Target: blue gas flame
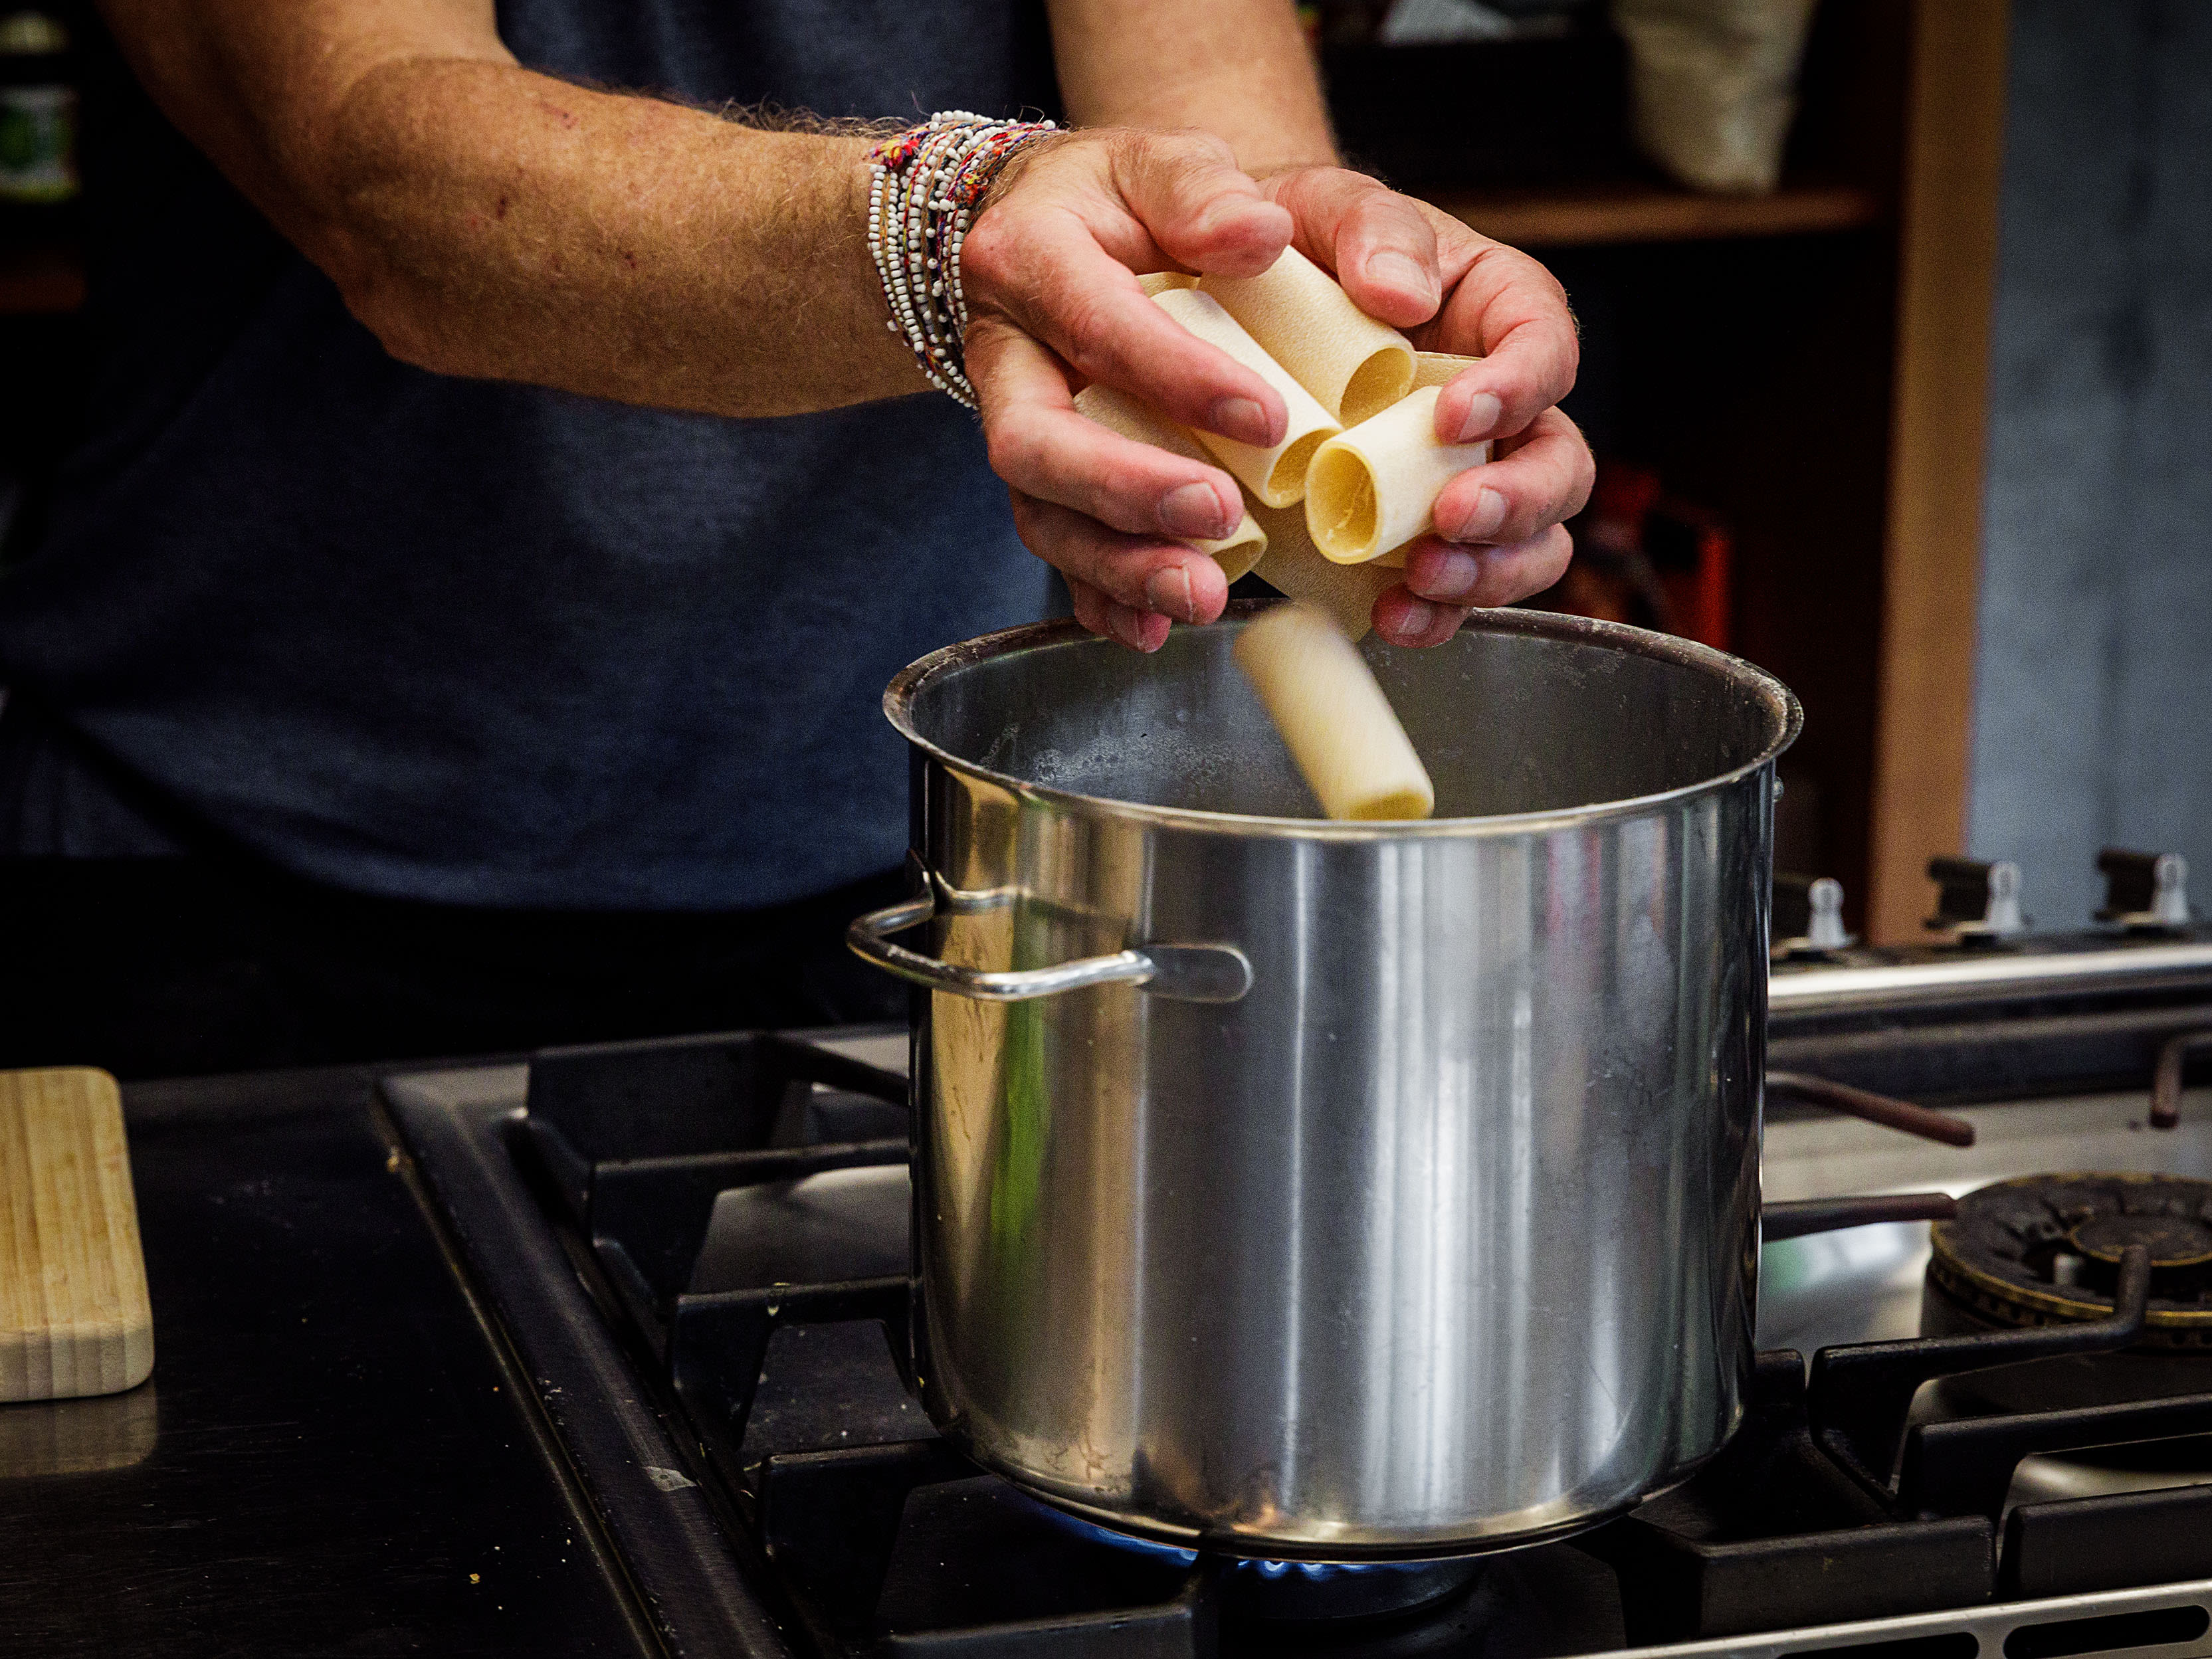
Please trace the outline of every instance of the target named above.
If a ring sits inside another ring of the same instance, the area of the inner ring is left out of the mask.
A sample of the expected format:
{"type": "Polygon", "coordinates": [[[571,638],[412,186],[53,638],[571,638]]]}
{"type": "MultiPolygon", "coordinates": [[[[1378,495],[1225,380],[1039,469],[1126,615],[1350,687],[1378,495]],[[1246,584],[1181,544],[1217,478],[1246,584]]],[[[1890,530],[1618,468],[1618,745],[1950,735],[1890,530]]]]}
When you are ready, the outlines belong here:
{"type": "MultiPolygon", "coordinates": [[[[1037,1507],[1063,1528],[1084,1538],[1112,1547],[1188,1566],[1195,1565],[1198,1551],[1113,1530],[1049,1505],[1038,1504],[1037,1507]]],[[[1294,1572],[1310,1580],[1319,1581],[1346,1574],[1389,1571],[1392,1563],[1332,1563],[1240,1559],[1235,1565],[1238,1571],[1255,1571],[1266,1579],[1275,1580],[1294,1572]]]]}

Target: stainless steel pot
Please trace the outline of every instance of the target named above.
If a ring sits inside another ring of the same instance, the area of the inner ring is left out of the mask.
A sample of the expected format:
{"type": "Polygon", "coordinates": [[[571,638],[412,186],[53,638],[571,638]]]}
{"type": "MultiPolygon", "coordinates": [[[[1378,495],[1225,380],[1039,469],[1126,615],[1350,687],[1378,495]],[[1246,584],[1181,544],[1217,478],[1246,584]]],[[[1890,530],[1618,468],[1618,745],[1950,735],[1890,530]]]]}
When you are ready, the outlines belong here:
{"type": "Polygon", "coordinates": [[[1252,1556],[1324,1559],[1433,1556],[1528,1542],[1595,1522],[1685,1475],[1735,1426],[1752,1355],[1773,766],[1801,724],[1790,692],[1748,664],[1671,637],[1541,612],[1489,612],[1434,651],[1366,650],[1437,785],[1438,817],[1387,826],[1323,821],[1230,655],[1243,607],[1144,658],[1059,623],[1012,630],[932,654],[891,683],[884,706],[911,745],[917,898],[854,923],[857,951],[933,992],[915,1000],[916,1374],[932,1420],[978,1462],[1054,1504],[1121,1531],[1252,1556]]]}

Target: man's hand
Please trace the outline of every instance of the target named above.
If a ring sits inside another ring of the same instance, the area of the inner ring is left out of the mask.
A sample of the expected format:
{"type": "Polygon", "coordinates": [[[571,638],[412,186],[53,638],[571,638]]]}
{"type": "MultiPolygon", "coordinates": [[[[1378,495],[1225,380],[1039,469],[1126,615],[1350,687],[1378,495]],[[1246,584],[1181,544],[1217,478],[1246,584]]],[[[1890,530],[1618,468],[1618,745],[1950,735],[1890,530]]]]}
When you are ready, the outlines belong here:
{"type": "Polygon", "coordinates": [[[1224,471],[1114,435],[1074,412],[1067,371],[1128,391],[1180,422],[1255,444],[1277,441],[1286,417],[1279,398],[1256,374],[1183,331],[1141,294],[1134,273],[1158,269],[1243,276],[1265,270],[1290,243],[1337,275],[1362,308],[1407,331],[1422,348],[1485,356],[1439,397],[1439,435],[1450,441],[1496,438],[1500,459],[1450,487],[1437,505],[1438,532],[1409,553],[1406,581],[1377,601],[1376,627],[1395,644],[1435,644],[1451,635],[1473,605],[1503,605],[1556,581],[1571,550],[1561,522],[1587,499],[1593,466],[1577,431],[1554,406],[1573,381],[1577,345],[1563,292],[1539,264],[1368,178],[1337,168],[1303,168],[1257,183],[1238,170],[1226,144],[1205,134],[1118,131],[1073,133],[1019,158],[966,241],[963,270],[972,314],[965,358],[981,400],[994,467],[1010,485],[1023,538],[1066,576],[1084,625],[1148,651],[1163,643],[1172,619],[1205,623],[1219,616],[1227,592],[1218,565],[1175,538],[1225,536],[1243,511],[1237,484],[1224,471]]]}
{"type": "Polygon", "coordinates": [[[1227,589],[1218,564],[1175,537],[1220,538],[1233,530],[1245,509],[1237,482],[1222,469],[1122,438],[1075,412],[1067,371],[1128,391],[1176,421],[1256,445],[1279,441],[1288,418],[1281,397],[1260,375],[1186,331],[1140,291],[1137,271],[1186,269],[1254,276],[1271,266],[1291,240],[1292,217],[1237,167],[1226,143],[1205,135],[1111,131],[1050,140],[1017,160],[965,240],[962,276],[972,316],[964,340],[967,372],[978,393],[992,464],[1012,489],[1018,528],[1030,546],[1066,574],[1083,624],[1145,651],[1163,643],[1171,620],[1208,622],[1221,614],[1227,589]]]}

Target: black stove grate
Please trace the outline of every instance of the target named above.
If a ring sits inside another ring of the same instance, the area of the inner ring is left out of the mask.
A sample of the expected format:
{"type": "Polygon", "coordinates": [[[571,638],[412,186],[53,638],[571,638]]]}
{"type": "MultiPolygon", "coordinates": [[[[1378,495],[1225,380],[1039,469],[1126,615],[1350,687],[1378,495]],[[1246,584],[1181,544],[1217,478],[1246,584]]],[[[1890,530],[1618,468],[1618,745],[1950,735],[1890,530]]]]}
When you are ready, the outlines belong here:
{"type": "MultiPolygon", "coordinates": [[[[1039,1656],[1039,1659],[1222,1659],[1286,1648],[1360,1659],[1405,1655],[1525,1659],[1966,1607],[1987,1601],[2212,1577],[2212,1486],[2003,1508],[2014,1468],[2027,1455],[2212,1432],[2212,1395],[1907,1424],[1918,1383],[2048,1351],[2118,1348],[2131,1339],[2128,1307],[2105,1323],[1825,1349],[1810,1370],[1795,1352],[1761,1355],[1746,1425],[1714,1462],[1684,1486],[1581,1537],[1441,1571],[1412,1611],[1282,1624],[1249,1591],[1249,1566],[1109,1543],[971,1465],[934,1435],[903,1385],[910,1289],[904,1275],[694,1289],[718,1198],[732,1191],[797,1193],[814,1176],[902,1166],[908,1156],[903,1079],[778,1035],[739,1036],[547,1052],[531,1065],[526,1135],[564,1222],[581,1238],[742,1519],[752,1527],[796,1625],[823,1655],[1039,1656]]],[[[1361,1595],[1330,1598],[1324,1586],[1296,1614],[1360,1608],[1361,1595]]]]}

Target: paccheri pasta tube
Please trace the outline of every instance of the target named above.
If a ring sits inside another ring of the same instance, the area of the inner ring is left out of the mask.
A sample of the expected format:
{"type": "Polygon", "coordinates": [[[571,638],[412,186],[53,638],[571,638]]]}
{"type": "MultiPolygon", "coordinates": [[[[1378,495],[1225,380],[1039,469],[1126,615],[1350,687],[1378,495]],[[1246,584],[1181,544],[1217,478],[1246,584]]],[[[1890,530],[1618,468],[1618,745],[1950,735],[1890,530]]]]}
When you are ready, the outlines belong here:
{"type": "Polygon", "coordinates": [[[1253,572],[1288,598],[1311,605],[1327,612],[1346,635],[1356,642],[1371,630],[1373,606],[1382,593],[1401,579],[1399,571],[1384,568],[1379,561],[1358,565],[1342,565],[1328,560],[1313,545],[1301,508],[1274,509],[1255,506],[1251,512],[1267,538],[1267,548],[1253,572]]]}
{"type": "Polygon", "coordinates": [[[1252,278],[1203,277],[1198,290],[1216,299],[1263,349],[1346,428],[1355,425],[1401,400],[1415,384],[1415,352],[1401,332],[1363,313],[1329,274],[1290,247],[1267,271],[1252,278]]]}
{"type": "Polygon", "coordinates": [[[1276,507],[1289,507],[1302,499],[1310,459],[1324,441],[1341,430],[1339,422],[1210,295],[1194,289],[1168,289],[1152,297],[1175,321],[1261,375],[1281,394],[1288,410],[1288,422],[1283,440],[1270,448],[1248,445],[1200,429],[1193,434],[1264,504],[1276,507]]]}
{"type": "Polygon", "coordinates": [[[1432,530],[1435,500],[1454,477],[1489,459],[1490,443],[1444,444],[1433,431],[1437,388],[1419,389],[1381,414],[1325,441],[1314,453],[1307,479],[1305,514],[1315,544],[1330,558],[1343,563],[1364,562],[1432,530]]]}
{"type": "MultiPolygon", "coordinates": [[[[1479,357],[1443,353],[1418,352],[1413,391],[1441,386],[1480,361],[1479,357]]],[[[1376,556],[1373,564],[1400,570],[1407,565],[1407,544],[1403,544],[1376,556]]]]}
{"type": "MultiPolygon", "coordinates": [[[[1076,396],[1073,406],[1084,416],[1121,436],[1212,465],[1214,462],[1185,430],[1120,390],[1095,384],[1076,396]]],[[[1233,581],[1250,571],[1266,551],[1269,538],[1248,510],[1232,534],[1221,539],[1182,538],[1221,565],[1225,579],[1233,581]]]]}
{"type": "Polygon", "coordinates": [[[1163,292],[1194,288],[1198,285],[1198,278],[1181,273],[1170,272],[1141,273],[1138,278],[1139,288],[1148,298],[1163,292]]]}
{"type": "Polygon", "coordinates": [[[1415,369],[1409,392],[1443,386],[1462,372],[1482,361],[1480,357],[1443,353],[1421,352],[1417,354],[1415,369]]]}
{"type": "Polygon", "coordinates": [[[1233,647],[1236,661],[1252,684],[1328,817],[1339,819],[1391,820],[1427,817],[1434,808],[1434,786],[1364,659],[1327,614],[1316,608],[1294,602],[1274,606],[1243,627],[1233,647]]]}

